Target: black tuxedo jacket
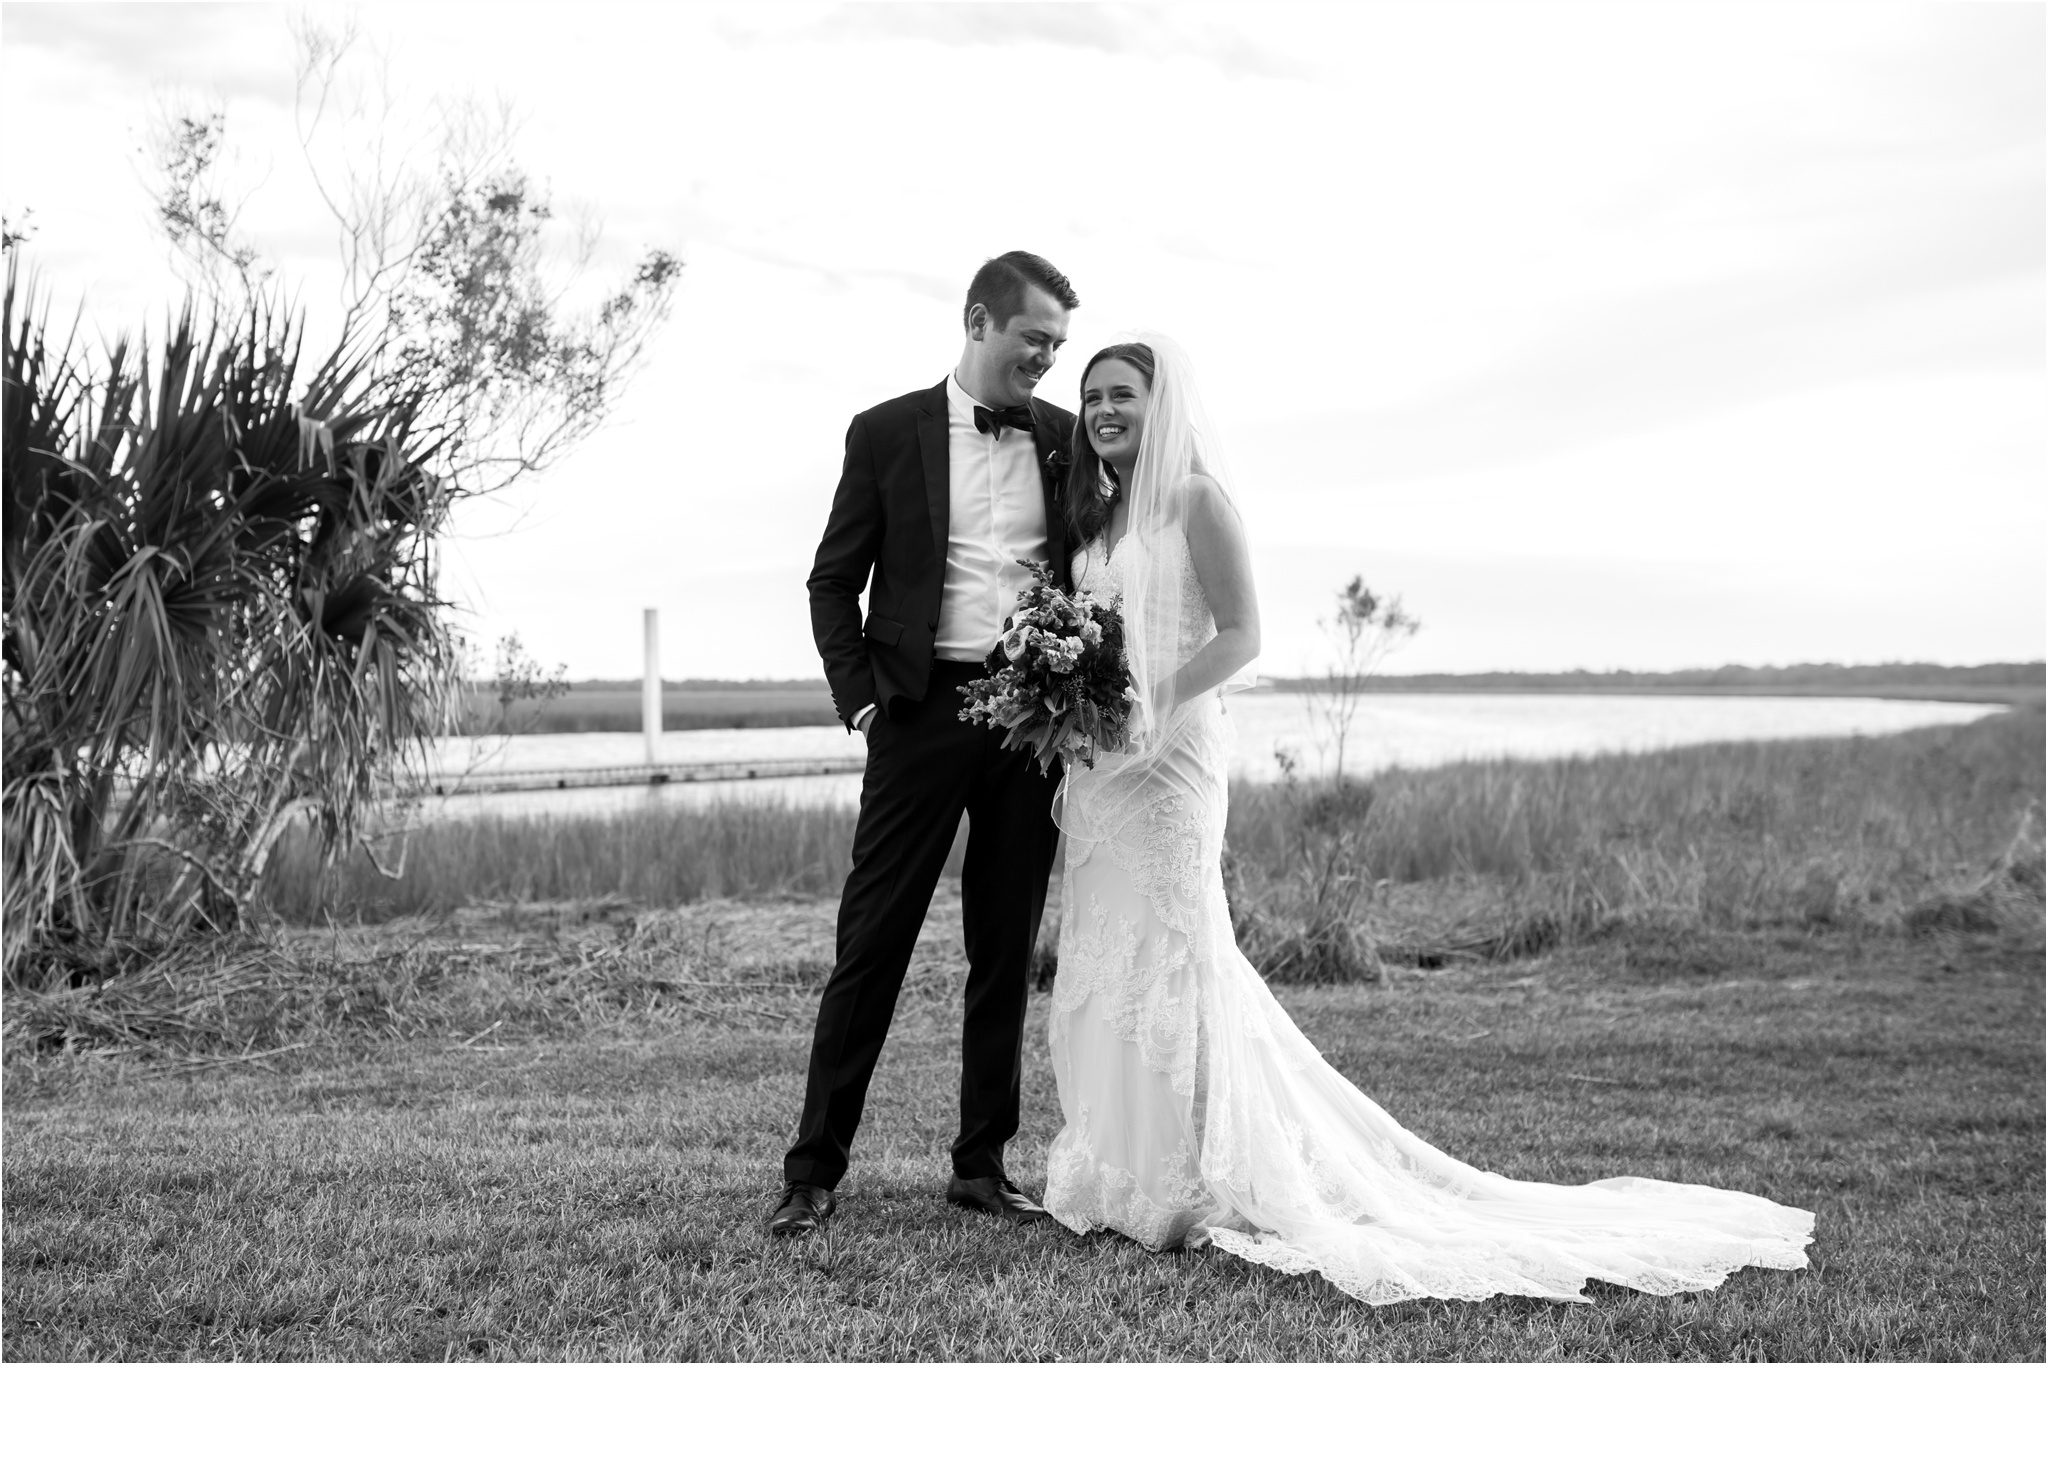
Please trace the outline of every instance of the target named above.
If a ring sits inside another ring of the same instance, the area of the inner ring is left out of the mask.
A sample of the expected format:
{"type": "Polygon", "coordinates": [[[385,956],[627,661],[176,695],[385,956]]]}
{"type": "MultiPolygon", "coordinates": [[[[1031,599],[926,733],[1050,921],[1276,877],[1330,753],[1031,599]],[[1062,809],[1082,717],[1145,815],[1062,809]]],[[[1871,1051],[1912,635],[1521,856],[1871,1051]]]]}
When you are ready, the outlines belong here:
{"type": "MultiPolygon", "coordinates": [[[[895,699],[922,701],[927,690],[941,603],[950,514],[949,428],[946,382],[883,403],[855,416],[848,431],[843,469],[808,584],[813,631],[837,710],[844,723],[872,702],[886,713],[895,699]],[[859,595],[868,590],[867,617],[862,621],[859,595]]],[[[1045,498],[1048,548],[1056,581],[1071,588],[1059,497],[1075,421],[1074,414],[1034,399],[1031,405],[1034,441],[1045,498]]]]}

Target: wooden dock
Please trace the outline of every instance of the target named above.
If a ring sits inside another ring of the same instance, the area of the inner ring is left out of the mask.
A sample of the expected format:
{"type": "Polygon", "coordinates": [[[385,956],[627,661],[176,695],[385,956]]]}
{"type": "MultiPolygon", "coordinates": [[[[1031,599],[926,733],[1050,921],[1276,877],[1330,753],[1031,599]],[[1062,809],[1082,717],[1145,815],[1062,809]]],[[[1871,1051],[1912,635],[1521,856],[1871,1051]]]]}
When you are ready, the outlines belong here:
{"type": "Polygon", "coordinates": [[[527,770],[482,772],[436,779],[425,787],[439,797],[582,788],[656,786],[674,783],[726,783],[773,779],[858,774],[865,769],[865,757],[844,757],[621,765],[561,770],[527,770]]]}

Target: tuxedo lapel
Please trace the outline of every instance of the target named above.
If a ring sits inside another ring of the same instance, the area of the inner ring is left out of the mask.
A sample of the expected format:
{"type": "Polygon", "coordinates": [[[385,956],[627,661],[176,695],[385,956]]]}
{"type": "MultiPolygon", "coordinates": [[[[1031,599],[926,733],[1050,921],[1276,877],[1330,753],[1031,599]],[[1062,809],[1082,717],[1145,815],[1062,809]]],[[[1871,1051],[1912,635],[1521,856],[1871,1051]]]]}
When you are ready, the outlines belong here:
{"type": "Polygon", "coordinates": [[[1031,404],[1034,444],[1045,501],[1048,552],[1055,582],[1065,586],[1069,575],[1062,502],[1065,468],[1070,449],[1052,411],[1034,398],[1031,404]]]}
{"type": "Polygon", "coordinates": [[[932,529],[933,545],[938,564],[944,566],[948,543],[950,516],[949,422],[946,385],[943,381],[923,395],[918,407],[917,429],[921,453],[925,494],[932,529]]]}

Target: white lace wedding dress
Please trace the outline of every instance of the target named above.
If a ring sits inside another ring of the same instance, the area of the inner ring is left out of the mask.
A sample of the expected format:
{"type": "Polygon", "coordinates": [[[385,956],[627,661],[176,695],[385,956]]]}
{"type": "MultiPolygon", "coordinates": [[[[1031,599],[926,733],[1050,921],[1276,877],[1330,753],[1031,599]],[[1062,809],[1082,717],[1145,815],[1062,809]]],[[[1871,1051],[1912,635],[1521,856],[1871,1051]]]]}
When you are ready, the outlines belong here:
{"type": "MultiPolygon", "coordinates": [[[[1314,1271],[1371,1305],[1421,1298],[1480,1299],[1500,1293],[1581,1301],[1589,1277],[1661,1295],[1714,1287],[1741,1267],[1803,1268],[1814,1215],[1745,1193],[1631,1177],[1574,1187],[1512,1180],[1468,1166],[1416,1138],[1320,1057],[1236,947],[1221,880],[1229,737],[1221,700],[1211,693],[1177,710],[1155,767],[1137,786],[1108,779],[1120,755],[1068,770],[1059,817],[1068,837],[1050,1044],[1065,1123],[1049,1151],[1045,1207],[1073,1231],[1107,1226],[1153,1248],[1209,1242],[1249,1260],[1291,1273],[1314,1271]]],[[[1179,535],[1156,547],[1127,536],[1110,556],[1099,539],[1074,557],[1078,587],[1104,600],[1118,593],[1132,556],[1158,551],[1157,573],[1182,575],[1179,651],[1183,661],[1215,633],[1179,535]]]]}

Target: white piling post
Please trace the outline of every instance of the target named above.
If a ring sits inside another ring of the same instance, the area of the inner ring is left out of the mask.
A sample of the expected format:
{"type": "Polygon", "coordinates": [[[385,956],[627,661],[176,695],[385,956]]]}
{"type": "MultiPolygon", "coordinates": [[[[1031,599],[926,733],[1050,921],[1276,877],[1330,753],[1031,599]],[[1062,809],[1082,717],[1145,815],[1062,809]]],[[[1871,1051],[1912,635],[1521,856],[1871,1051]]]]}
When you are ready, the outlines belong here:
{"type": "Polygon", "coordinates": [[[658,629],[658,609],[647,607],[644,611],[644,660],[642,715],[647,764],[651,767],[660,763],[660,740],[662,725],[662,695],[658,629]]]}

